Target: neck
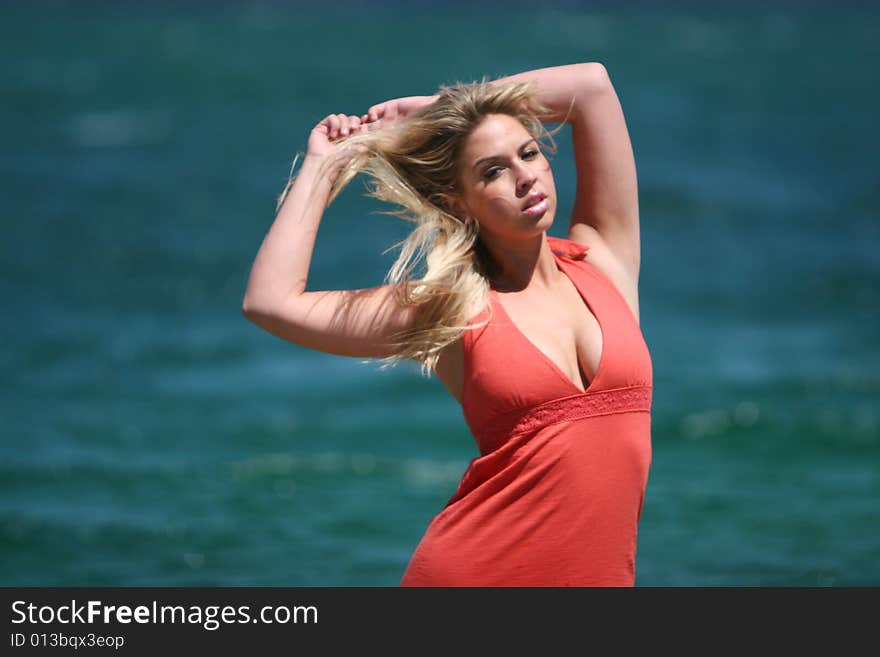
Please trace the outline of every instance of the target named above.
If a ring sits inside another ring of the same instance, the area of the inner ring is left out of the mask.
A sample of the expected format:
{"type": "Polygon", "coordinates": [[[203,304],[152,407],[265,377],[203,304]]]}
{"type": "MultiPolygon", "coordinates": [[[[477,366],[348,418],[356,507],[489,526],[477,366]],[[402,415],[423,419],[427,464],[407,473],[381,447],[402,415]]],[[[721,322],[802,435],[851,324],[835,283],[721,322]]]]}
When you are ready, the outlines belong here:
{"type": "Polygon", "coordinates": [[[481,236],[488,266],[488,275],[492,288],[501,292],[515,292],[531,288],[549,288],[558,275],[558,267],[545,236],[542,232],[539,236],[526,240],[514,242],[486,236],[481,236]]]}

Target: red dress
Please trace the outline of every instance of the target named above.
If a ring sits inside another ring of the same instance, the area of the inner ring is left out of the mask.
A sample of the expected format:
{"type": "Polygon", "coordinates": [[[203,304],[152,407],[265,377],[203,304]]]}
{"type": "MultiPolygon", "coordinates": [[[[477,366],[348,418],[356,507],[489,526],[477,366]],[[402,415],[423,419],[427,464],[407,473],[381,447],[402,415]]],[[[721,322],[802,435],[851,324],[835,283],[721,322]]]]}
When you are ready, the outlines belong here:
{"type": "MultiPolygon", "coordinates": [[[[454,495],[429,525],[401,580],[403,586],[634,586],[637,533],[651,458],[652,363],[646,343],[631,310],[613,284],[587,260],[575,259],[589,248],[568,240],[547,236],[559,269],[572,281],[602,329],[603,345],[598,371],[584,393],[512,323],[492,290],[490,295],[494,313],[488,325],[463,333],[464,366],[463,413],[481,454],[470,462],[454,495]]],[[[483,310],[472,322],[484,320],[489,310],[483,310]]]]}

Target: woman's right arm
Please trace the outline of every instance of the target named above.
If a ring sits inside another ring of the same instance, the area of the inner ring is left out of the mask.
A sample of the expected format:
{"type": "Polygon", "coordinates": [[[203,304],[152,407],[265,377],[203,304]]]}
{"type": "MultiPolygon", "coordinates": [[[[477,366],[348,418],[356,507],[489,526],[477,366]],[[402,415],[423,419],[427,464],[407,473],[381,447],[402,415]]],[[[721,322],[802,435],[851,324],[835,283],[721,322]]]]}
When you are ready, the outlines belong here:
{"type": "Polygon", "coordinates": [[[334,354],[361,357],[383,357],[391,354],[389,343],[392,335],[411,326],[415,318],[415,308],[401,308],[394,299],[388,285],[354,290],[306,291],[309,268],[319,225],[328,201],[334,177],[347,156],[344,139],[350,133],[380,127],[374,123],[368,126],[357,117],[331,114],[311,131],[308,150],[299,172],[258,252],[252,267],[242,307],[243,313],[250,321],[276,336],[308,348],[334,354]]]}

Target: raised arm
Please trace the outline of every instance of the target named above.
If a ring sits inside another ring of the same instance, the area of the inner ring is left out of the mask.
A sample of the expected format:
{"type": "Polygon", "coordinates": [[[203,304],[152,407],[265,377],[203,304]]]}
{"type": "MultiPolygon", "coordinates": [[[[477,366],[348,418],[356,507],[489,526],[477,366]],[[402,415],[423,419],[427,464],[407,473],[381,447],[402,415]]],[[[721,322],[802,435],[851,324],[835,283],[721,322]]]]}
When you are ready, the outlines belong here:
{"type": "Polygon", "coordinates": [[[502,78],[499,82],[531,81],[536,84],[540,99],[551,111],[550,122],[565,122],[571,125],[576,171],[576,194],[569,226],[569,237],[574,241],[593,242],[594,230],[633,280],[637,280],[640,261],[640,246],[637,178],[633,152],[621,105],[606,69],[601,63],[591,62],[540,69],[502,78]]]}
{"type": "Polygon", "coordinates": [[[344,137],[352,132],[368,129],[357,116],[329,115],[311,131],[307,153],[298,174],[258,252],[252,267],[242,308],[244,315],[252,322],[276,336],[305,347],[333,354],[360,357],[383,357],[390,354],[387,342],[392,334],[409,326],[413,320],[414,309],[399,308],[388,285],[356,290],[306,291],[310,263],[320,222],[328,202],[332,183],[342,163],[350,156],[345,147],[344,137]]]}

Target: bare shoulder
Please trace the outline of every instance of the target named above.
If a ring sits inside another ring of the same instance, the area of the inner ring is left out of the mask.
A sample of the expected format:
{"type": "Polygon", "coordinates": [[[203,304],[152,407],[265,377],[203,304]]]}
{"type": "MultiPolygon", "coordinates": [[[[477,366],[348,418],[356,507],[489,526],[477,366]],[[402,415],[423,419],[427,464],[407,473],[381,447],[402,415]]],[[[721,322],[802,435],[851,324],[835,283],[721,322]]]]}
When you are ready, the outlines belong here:
{"type": "Polygon", "coordinates": [[[578,223],[570,228],[568,239],[590,247],[586,259],[606,276],[620,293],[629,306],[637,322],[639,322],[639,307],[638,284],[639,273],[637,265],[626,265],[626,260],[615,254],[597,230],[589,225],[578,223]]]}

